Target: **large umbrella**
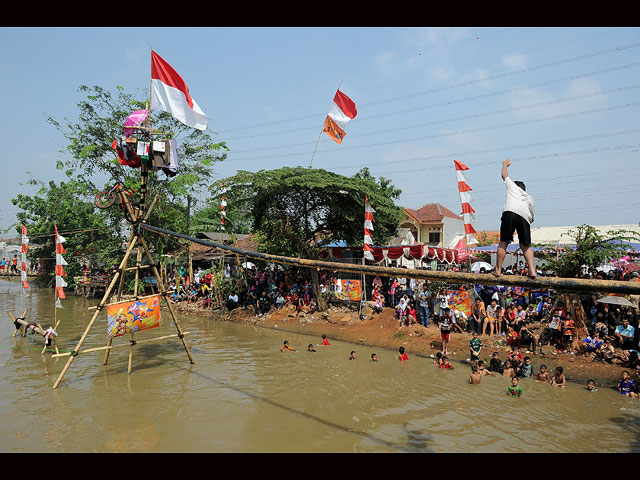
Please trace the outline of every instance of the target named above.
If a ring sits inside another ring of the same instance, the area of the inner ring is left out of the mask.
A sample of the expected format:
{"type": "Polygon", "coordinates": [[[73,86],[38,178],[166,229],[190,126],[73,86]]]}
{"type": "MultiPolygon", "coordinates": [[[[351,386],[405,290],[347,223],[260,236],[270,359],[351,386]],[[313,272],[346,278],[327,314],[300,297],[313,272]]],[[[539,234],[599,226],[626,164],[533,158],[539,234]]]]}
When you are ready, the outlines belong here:
{"type": "Polygon", "coordinates": [[[490,264],[486,262],[480,261],[472,264],[471,269],[472,273],[479,273],[482,268],[484,268],[487,272],[493,270],[494,267],[490,264]]]}
{"type": "Polygon", "coordinates": [[[135,129],[125,127],[137,127],[141,125],[147,117],[149,111],[145,110],[138,110],[131,113],[125,120],[123,124],[123,131],[124,135],[128,137],[133,135],[135,133],[135,129]]]}
{"type": "Polygon", "coordinates": [[[605,303],[618,305],[625,306],[634,306],[630,301],[623,297],[617,296],[606,296],[608,297],[604,297],[597,300],[598,303],[605,303]]]}

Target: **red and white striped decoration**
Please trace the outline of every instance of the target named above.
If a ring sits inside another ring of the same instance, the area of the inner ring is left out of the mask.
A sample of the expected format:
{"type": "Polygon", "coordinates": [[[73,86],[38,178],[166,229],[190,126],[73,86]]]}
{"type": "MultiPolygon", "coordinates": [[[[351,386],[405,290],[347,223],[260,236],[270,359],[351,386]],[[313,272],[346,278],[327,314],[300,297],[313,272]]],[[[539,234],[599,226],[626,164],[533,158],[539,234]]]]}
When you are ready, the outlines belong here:
{"type": "Polygon", "coordinates": [[[224,232],[225,228],[226,210],[227,203],[227,199],[226,195],[227,189],[224,183],[222,183],[222,187],[221,208],[221,228],[224,232]]]}
{"type": "Polygon", "coordinates": [[[478,243],[473,234],[477,233],[473,226],[475,219],[474,215],[475,211],[470,205],[471,197],[470,193],[471,189],[468,184],[468,180],[463,171],[470,169],[461,162],[455,159],[454,161],[459,192],[462,208],[462,213],[464,221],[465,235],[466,244],[469,245],[478,243]]]}
{"type": "Polygon", "coordinates": [[[62,256],[66,251],[63,245],[63,243],[67,240],[58,233],[57,225],[54,223],[56,239],[56,265],[55,269],[56,281],[56,295],[58,299],[65,299],[66,297],[63,288],[68,285],[62,277],[66,276],[63,266],[68,265],[62,256]]]}
{"type": "Polygon", "coordinates": [[[364,258],[369,260],[374,261],[372,244],[371,233],[374,230],[373,225],[374,219],[372,214],[376,212],[369,204],[367,195],[365,198],[365,210],[364,233],[364,239],[363,248],[364,258]]]}
{"type": "Polygon", "coordinates": [[[21,260],[21,280],[24,289],[30,288],[27,281],[27,262],[26,255],[28,246],[27,228],[23,225],[21,226],[22,232],[22,237],[21,260]]]}

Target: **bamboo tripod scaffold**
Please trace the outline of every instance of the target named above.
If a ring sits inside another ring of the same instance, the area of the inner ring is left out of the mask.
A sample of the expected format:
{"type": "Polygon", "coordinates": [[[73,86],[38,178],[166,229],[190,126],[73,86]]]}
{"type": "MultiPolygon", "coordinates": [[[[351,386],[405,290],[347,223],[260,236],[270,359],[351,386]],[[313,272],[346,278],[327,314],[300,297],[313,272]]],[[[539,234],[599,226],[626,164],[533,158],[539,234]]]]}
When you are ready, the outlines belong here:
{"type": "Polygon", "coordinates": [[[57,357],[69,356],[69,357],[53,386],[54,390],[58,387],[78,353],[85,353],[102,350],[106,350],[103,365],[107,365],[110,349],[127,345],[112,345],[113,338],[109,338],[107,346],[80,350],[90,331],[104,307],[116,285],[118,282],[117,298],[121,298],[125,273],[130,270],[135,270],[134,292],[137,297],[138,290],[139,274],[142,268],[151,268],[157,282],[160,295],[164,300],[177,331],[175,335],[164,336],[137,342],[133,339],[133,333],[131,333],[128,367],[128,372],[131,373],[134,346],[138,343],[177,337],[181,340],[191,365],[195,363],[187,343],[183,337],[188,333],[183,331],[168,298],[168,294],[161,277],[152,259],[152,255],[145,240],[140,226],[147,221],[157,199],[156,195],[149,209],[145,211],[148,166],[144,164],[141,167],[142,184],[140,205],[135,212],[126,195],[119,193],[129,215],[133,222],[128,245],[121,262],[106,290],[99,304],[95,307],[95,311],[80,339],[72,351],[53,355],[57,357]],[[136,264],[134,268],[127,268],[128,263],[134,249],[137,249],[136,264]],[[143,250],[149,263],[149,265],[141,265],[143,250]]]}

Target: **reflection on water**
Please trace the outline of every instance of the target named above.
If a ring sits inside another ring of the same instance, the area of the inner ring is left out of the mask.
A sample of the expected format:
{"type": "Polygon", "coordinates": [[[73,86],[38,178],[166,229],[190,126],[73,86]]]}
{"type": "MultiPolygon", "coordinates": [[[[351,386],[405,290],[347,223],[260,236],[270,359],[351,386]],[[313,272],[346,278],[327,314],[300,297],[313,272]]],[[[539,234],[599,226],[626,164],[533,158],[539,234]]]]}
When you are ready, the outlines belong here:
{"type": "MultiPolygon", "coordinates": [[[[113,349],[107,366],[102,365],[103,351],[77,356],[57,390],[51,388],[67,359],[40,355],[41,337],[11,338],[13,326],[8,317],[0,325],[0,450],[6,452],[627,452],[640,450],[640,403],[606,388],[594,393],[586,392],[583,385],[570,384],[563,390],[523,378],[523,397],[513,399],[505,394],[509,379],[485,377],[479,386],[467,384],[469,369],[457,363],[454,371],[439,371],[430,360],[413,356],[403,365],[395,359],[396,352],[333,341],[331,347],[316,346],[316,353],[306,352],[308,343],[320,344],[319,338],[183,315],[179,316],[196,364],[191,366],[180,342],[174,338],[138,345],[134,350],[132,375],[127,374],[128,348],[113,349]],[[279,352],[285,338],[299,352],[279,352]],[[357,350],[357,360],[348,360],[350,350],[357,350]],[[378,353],[378,363],[369,361],[371,352],[378,353]]],[[[59,311],[59,349],[69,351],[76,345],[93,312],[86,309],[99,302],[70,296],[59,311]]],[[[22,300],[29,320],[36,319],[44,326],[53,319],[53,291],[33,288],[22,300]]],[[[19,283],[0,280],[0,303],[4,310],[19,311],[21,302],[19,283]]],[[[106,345],[106,314],[102,313],[85,342],[85,348],[106,345]]],[[[138,340],[176,333],[168,314],[164,311],[160,329],[139,333],[138,340]]],[[[114,344],[128,343],[128,339],[116,339],[114,344]]]]}

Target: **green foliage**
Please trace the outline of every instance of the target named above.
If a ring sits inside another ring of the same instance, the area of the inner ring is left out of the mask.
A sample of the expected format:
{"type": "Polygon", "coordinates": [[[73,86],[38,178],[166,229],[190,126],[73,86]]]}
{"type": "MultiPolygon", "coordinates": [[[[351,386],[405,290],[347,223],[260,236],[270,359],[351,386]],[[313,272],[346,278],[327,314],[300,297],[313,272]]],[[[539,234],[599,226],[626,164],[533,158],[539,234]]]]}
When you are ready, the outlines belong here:
{"type": "MultiPolygon", "coordinates": [[[[76,273],[77,265],[72,264],[78,255],[90,254],[109,265],[116,263],[123,254],[122,243],[126,239],[117,226],[126,224],[118,202],[107,210],[97,210],[93,204],[93,199],[98,192],[109,189],[118,181],[135,190],[140,191],[140,170],[120,165],[115,151],[111,147],[113,140],[120,137],[124,120],[132,111],[146,108],[145,102],[137,95],[126,92],[119,86],[114,93],[97,86],[92,87],[82,86],[78,90],[86,96],[78,104],[78,118],[59,120],[49,115],[46,121],[62,134],[66,141],[54,166],[65,174],[68,180],[59,184],[33,179],[28,183],[41,186],[34,196],[20,194],[11,201],[23,210],[17,218],[29,228],[30,235],[52,235],[54,220],[60,231],[100,228],[93,233],[69,235],[66,247],[70,254],[65,258],[70,264],[66,270],[69,276],[76,273]]],[[[214,176],[213,166],[226,158],[227,148],[225,142],[214,142],[209,133],[187,127],[165,112],[152,112],[151,126],[158,131],[167,132],[154,138],[175,138],[179,146],[179,174],[169,178],[161,171],[149,171],[147,206],[158,193],[158,200],[148,222],[173,231],[186,232],[186,195],[201,196],[214,176]]],[[[160,236],[152,236],[156,251],[161,252],[178,246],[177,241],[160,236]]],[[[55,246],[51,240],[44,243],[42,248],[29,255],[52,258],[55,246]]],[[[139,201],[139,193],[130,198],[134,204],[139,201]]]]}
{"type": "Polygon", "coordinates": [[[637,241],[640,237],[636,232],[625,230],[608,231],[605,235],[601,235],[595,227],[584,224],[568,232],[576,244],[576,249],[569,249],[557,259],[551,255],[547,256],[547,268],[561,277],[570,278],[581,275],[584,267],[590,270],[605,264],[609,261],[624,255],[627,247],[611,241],[637,241]]]}
{"type": "Polygon", "coordinates": [[[284,167],[276,170],[263,170],[256,172],[240,171],[234,176],[215,183],[212,188],[219,193],[222,181],[227,187],[228,204],[245,213],[242,221],[258,235],[261,251],[291,256],[300,255],[307,258],[315,256],[318,247],[341,239],[351,245],[362,245],[365,195],[376,211],[373,238],[375,244],[385,244],[395,235],[402,211],[393,201],[399,197],[400,190],[392,186],[389,180],[382,178],[375,180],[365,168],[351,177],[346,177],[330,171],[300,167],[284,167]]]}

